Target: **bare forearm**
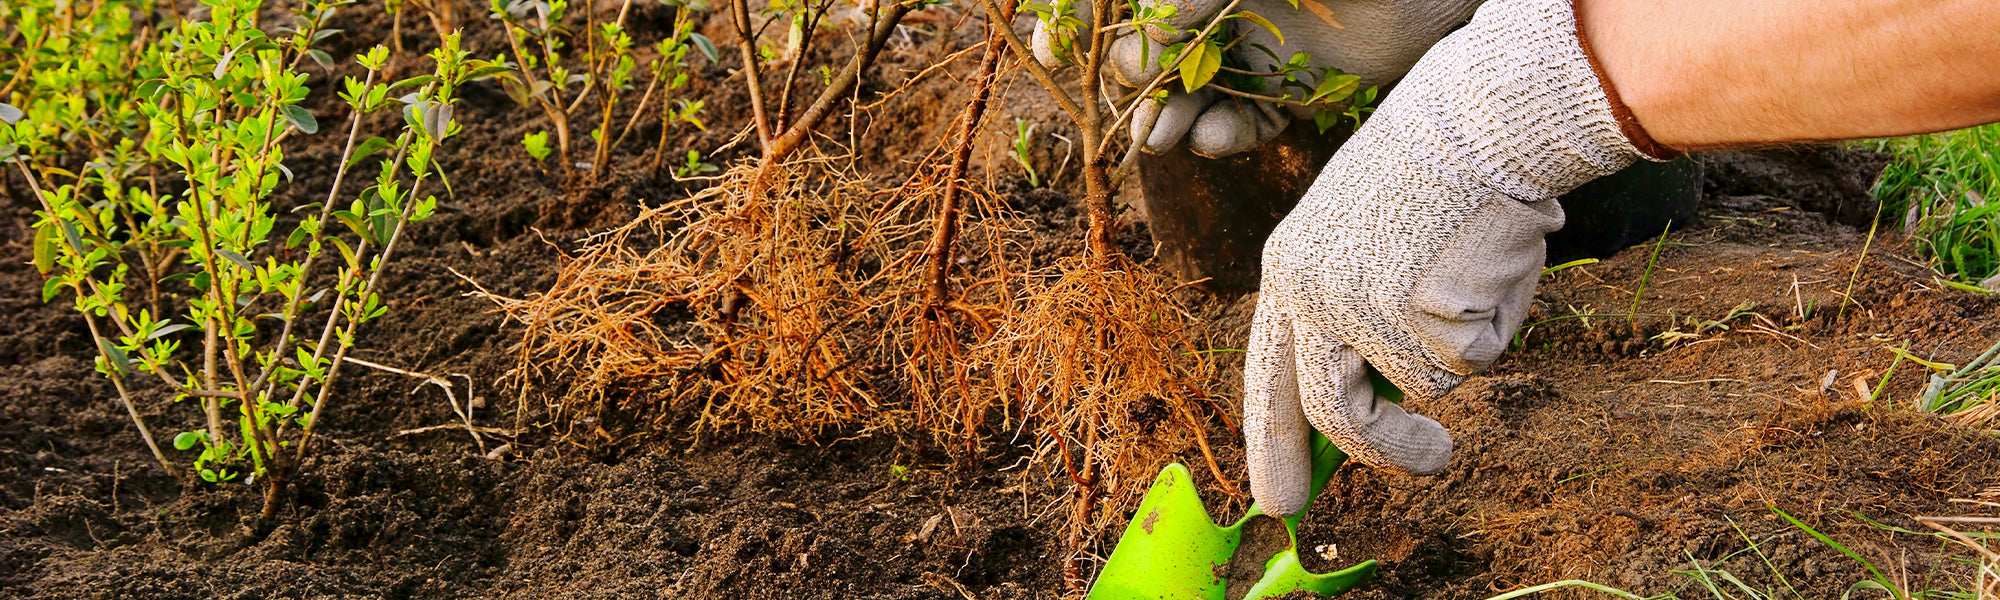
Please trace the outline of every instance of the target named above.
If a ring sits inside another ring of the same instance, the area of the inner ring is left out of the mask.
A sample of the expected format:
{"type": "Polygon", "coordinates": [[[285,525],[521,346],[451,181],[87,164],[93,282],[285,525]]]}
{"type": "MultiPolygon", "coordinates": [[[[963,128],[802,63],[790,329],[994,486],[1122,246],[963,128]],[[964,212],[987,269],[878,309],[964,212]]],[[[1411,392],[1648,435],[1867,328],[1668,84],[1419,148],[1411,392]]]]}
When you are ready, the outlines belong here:
{"type": "Polygon", "coordinates": [[[2000,2],[1985,0],[1576,0],[1581,25],[1607,79],[1655,142],[1674,149],[1687,150],[1798,141],[1864,138],[1929,132],[2000,121],[2000,2]]]}

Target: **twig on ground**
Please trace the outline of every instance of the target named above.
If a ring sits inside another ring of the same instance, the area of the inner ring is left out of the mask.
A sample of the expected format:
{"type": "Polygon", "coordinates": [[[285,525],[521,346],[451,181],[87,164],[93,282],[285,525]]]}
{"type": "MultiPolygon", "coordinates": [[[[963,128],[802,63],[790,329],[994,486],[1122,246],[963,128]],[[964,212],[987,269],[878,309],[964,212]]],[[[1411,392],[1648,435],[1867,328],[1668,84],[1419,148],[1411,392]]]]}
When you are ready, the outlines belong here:
{"type": "MultiPolygon", "coordinates": [[[[455,393],[453,384],[444,378],[424,373],[401,369],[344,355],[341,360],[348,363],[377,370],[406,376],[422,380],[417,389],[421,389],[424,385],[434,385],[443,390],[454,413],[460,418],[463,427],[471,436],[482,454],[486,452],[483,439],[480,435],[481,431],[498,431],[491,428],[483,428],[474,425],[471,411],[473,379],[468,375],[457,373],[450,373],[446,377],[459,377],[465,381],[468,394],[467,405],[462,408],[455,393]]],[[[418,390],[414,389],[410,392],[413,394],[418,390]]]]}

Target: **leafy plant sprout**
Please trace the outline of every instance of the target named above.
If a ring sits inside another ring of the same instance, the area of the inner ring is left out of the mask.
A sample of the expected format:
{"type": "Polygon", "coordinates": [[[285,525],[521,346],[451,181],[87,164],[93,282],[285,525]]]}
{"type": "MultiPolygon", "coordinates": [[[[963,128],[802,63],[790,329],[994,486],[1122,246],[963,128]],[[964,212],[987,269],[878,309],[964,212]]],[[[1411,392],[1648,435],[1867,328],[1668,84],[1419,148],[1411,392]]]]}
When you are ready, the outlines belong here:
{"type": "Polygon", "coordinates": [[[1958,423],[1975,426],[1986,426],[2000,418],[2000,343],[1996,343],[1964,365],[1918,361],[1933,372],[1918,402],[1918,409],[1946,416],[1958,423]]]}
{"type": "Polygon", "coordinates": [[[676,168],[674,174],[677,179],[684,179],[714,173],[720,169],[715,165],[706,163],[701,160],[701,154],[695,150],[688,150],[685,156],[685,161],[683,165],[676,168]]]}
{"type": "MultiPolygon", "coordinates": [[[[264,516],[274,515],[282,489],[304,457],[359,326],[386,313],[380,274],[393,258],[407,224],[430,218],[438,201],[424,186],[448,181],[431,159],[440,143],[459,132],[451,106],[462,83],[498,71],[492,62],[469,60],[452,34],[431,54],[433,73],[396,82],[380,81],[390,51],[380,46],[355,58],[368,74],[344,80],[338,96],[352,108],[345,147],[325,200],[289,209],[307,215],[282,228],[271,194],[291,176],[284,164],[284,141],[320,130],[316,118],[297,104],[307,96],[306,76],[294,69],[326,31],[322,26],[344,1],[310,5],[296,27],[268,34],[256,27],[257,0],[205,0],[206,21],[187,20],[164,32],[137,60],[145,79],[133,95],[98,95],[100,114],[139,114],[127,124],[65,119],[59,93],[41,89],[0,134],[0,149],[28,181],[38,201],[34,263],[48,277],[45,300],[70,293],[98,346],[97,370],[109,378],[162,467],[176,473],[134,407],[133,381],[148,378],[202,409],[205,427],[173,436],[176,450],[200,450],[192,470],[204,482],[255,480],[264,486],[264,516]],[[400,109],[404,125],[393,139],[361,136],[362,116],[385,109],[400,109]],[[341,193],[350,169],[375,166],[375,180],[356,197],[341,193]],[[66,168],[74,156],[90,159],[81,176],[66,168]],[[178,302],[154,291],[164,286],[186,297],[178,302]],[[315,277],[331,261],[334,277],[315,277]],[[143,294],[128,285],[136,279],[147,284],[143,294]]],[[[127,10],[126,4],[104,3],[98,10],[127,10]]]]}
{"type": "MultiPolygon", "coordinates": [[[[687,48],[698,48],[712,63],[719,58],[712,42],[692,29],[700,4],[679,2],[671,35],[652,48],[659,54],[647,72],[650,81],[635,111],[616,135],[612,134],[614,114],[627,92],[632,91],[639,68],[625,24],[632,0],[625,0],[613,21],[598,23],[594,11],[586,11],[584,32],[573,34],[566,21],[570,4],[565,0],[490,0],[489,15],[506,26],[512,62],[495,61],[507,68],[497,74],[505,90],[518,105],[538,107],[552,128],[560,172],[569,177],[578,166],[588,169],[590,181],[600,180],[609,166],[612,150],[621,144],[658,93],[663,131],[653,164],[658,169],[668,132],[676,123],[705,127],[699,117],[703,103],[671,99],[672,93],[688,83],[687,48]],[[579,161],[572,140],[572,116],[591,99],[595,99],[598,120],[587,133],[594,146],[587,162],[579,161]],[[565,55],[571,45],[581,43],[581,53],[575,56],[565,55]]],[[[539,163],[549,152],[546,138],[533,145],[524,138],[524,147],[539,163]]]]}
{"type": "Polygon", "coordinates": [[[545,131],[536,131],[524,135],[522,142],[524,148],[533,160],[539,163],[545,160],[553,150],[548,146],[549,134],[545,131]]]}
{"type": "Polygon", "coordinates": [[[1012,152],[1011,156],[1026,174],[1030,187],[1040,187],[1041,183],[1038,174],[1034,168],[1031,160],[1030,153],[1032,139],[1036,125],[1029,123],[1022,119],[1015,118],[1016,134],[1012,143],[1012,152]]]}

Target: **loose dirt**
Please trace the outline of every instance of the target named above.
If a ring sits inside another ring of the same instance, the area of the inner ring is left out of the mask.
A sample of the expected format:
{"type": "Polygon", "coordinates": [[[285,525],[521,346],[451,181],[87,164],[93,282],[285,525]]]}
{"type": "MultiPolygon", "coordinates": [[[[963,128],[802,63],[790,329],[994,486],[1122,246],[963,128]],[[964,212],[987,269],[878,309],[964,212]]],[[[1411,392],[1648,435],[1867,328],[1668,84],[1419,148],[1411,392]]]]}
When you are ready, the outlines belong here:
{"type": "MultiPolygon", "coordinates": [[[[1308,565],[1321,572],[1372,558],[1383,565],[1360,598],[1483,598],[1524,585],[1581,577],[1650,595],[1700,585],[1671,571],[1720,567],[1758,588],[1795,587],[1803,598],[1832,598],[1866,575],[1860,565],[1779,520],[1766,503],[1796,515],[1889,571],[1920,581],[1945,566],[1936,540],[1871,528],[1853,514],[1913,529],[1912,515],[1969,513],[1949,500],[2000,493],[2000,442],[1906,408],[1922,386],[1922,370],[1906,361],[1881,385],[1895,346],[1936,361],[1962,361],[2000,337],[2000,302],[1936,285],[1893,231],[1876,238],[1847,303],[1841,301],[1864,240],[1865,188],[1881,159],[1836,148],[1713,157],[1703,217],[1669,235],[1635,312],[1631,301],[1653,248],[1644,246],[1545,278],[1532,322],[1521,348],[1447,398],[1413,405],[1453,429],[1459,452],[1447,473],[1415,479],[1352,466],[1338,473],[1301,532],[1308,565]],[[1858,396],[1855,381],[1883,391],[1872,403],[1858,396]]],[[[243,487],[183,486],[153,466],[107,382],[91,371],[91,343],[64,298],[44,305],[28,251],[30,212],[13,199],[0,207],[0,597],[48,598],[1049,598],[1059,586],[1060,498],[1020,483],[1017,451],[1000,448],[982,464],[965,469],[917,443],[888,436],[829,436],[816,446],[731,436],[697,442],[665,435],[588,448],[529,434],[490,460],[460,428],[414,430],[457,422],[440,393],[399,375],[355,370],[322,428],[324,443],[276,521],[258,521],[259,495],[243,487]]],[[[492,87],[474,86],[460,112],[468,130],[446,163],[457,190],[390,271],[391,316],[364,328],[360,357],[401,368],[469,376],[480,425],[512,428],[514,395],[505,380],[517,334],[459,275],[517,298],[547,288],[560,255],[587,234],[688,189],[631,161],[598,186],[566,190],[515,147],[522,134],[546,126],[492,87]]],[[[863,161],[889,183],[900,161],[928,150],[959,101],[948,70],[864,119],[863,161]]],[[[1069,182],[1030,191],[999,166],[988,175],[1042,230],[1030,255],[1042,263],[1076,250],[1069,182]]],[[[863,98],[978,39],[975,24],[942,11],[908,43],[893,46],[863,98]]],[[[1188,293],[1221,348],[1241,348],[1254,300],[1188,293]]],[[[739,93],[724,68],[708,67],[692,92],[709,99],[714,123],[741,123],[739,93]]],[[[377,43],[388,21],[364,7],[345,15],[336,58],[377,43]]],[[[157,432],[188,429],[194,413],[147,388],[142,410],[157,432]]],[[[1012,131],[1011,116],[1046,117],[1016,81],[991,128],[1012,131]]],[[[325,136],[291,153],[297,165],[331,165],[339,149],[325,136]]],[[[642,47],[670,14],[634,4],[642,47]]],[[[290,190],[323,190],[331,169],[305,166],[290,190]]],[[[1218,461],[1241,478],[1241,450],[1217,432],[1218,461]]],[[[688,136],[681,148],[719,148],[733,130],[688,136]]],[[[490,54],[496,33],[470,22],[470,46],[490,54]]],[[[1210,498],[1217,517],[1241,515],[1242,499],[1210,498]]],[[[1127,250],[1149,254],[1142,227],[1132,229],[1127,250]]],[[[320,121],[346,119],[328,107],[320,121]]]]}

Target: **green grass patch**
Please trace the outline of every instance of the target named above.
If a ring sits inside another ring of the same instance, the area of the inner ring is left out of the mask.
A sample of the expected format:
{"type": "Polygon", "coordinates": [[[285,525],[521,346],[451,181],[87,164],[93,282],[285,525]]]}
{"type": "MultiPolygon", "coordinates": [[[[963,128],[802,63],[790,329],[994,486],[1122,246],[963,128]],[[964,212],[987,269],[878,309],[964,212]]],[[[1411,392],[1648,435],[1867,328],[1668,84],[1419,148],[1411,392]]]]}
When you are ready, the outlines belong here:
{"type": "Polygon", "coordinates": [[[1878,149],[1893,155],[1872,193],[1883,203],[1883,215],[1903,215],[1902,222],[1918,253],[1948,278],[1962,282],[1979,282],[2000,273],[2000,123],[1973,128],[1876,142],[1878,149]]]}

